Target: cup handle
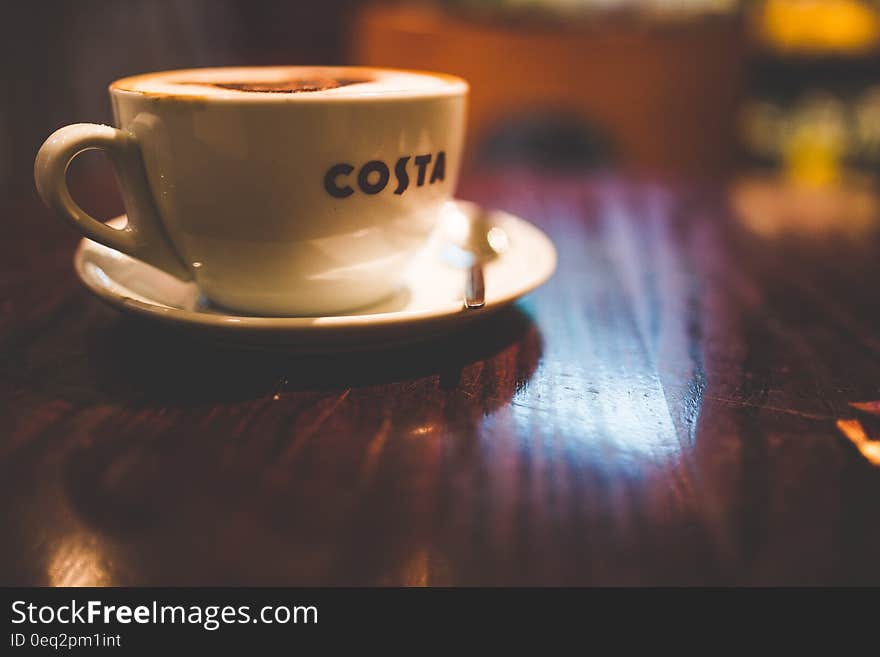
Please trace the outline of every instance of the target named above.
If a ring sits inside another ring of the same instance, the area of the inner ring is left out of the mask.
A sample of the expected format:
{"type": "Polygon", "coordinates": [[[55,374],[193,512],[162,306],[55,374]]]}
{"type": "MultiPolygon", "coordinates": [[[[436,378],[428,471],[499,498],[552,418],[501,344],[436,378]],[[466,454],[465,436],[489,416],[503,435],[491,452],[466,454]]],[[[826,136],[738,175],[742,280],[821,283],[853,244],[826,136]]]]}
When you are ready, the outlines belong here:
{"type": "Polygon", "coordinates": [[[70,223],[88,238],[153,265],[182,280],[192,280],[192,275],[170,244],[159,219],[147,181],[139,145],[135,136],[128,132],[104,125],[83,123],[65,126],[54,132],[42,145],[35,159],[34,174],[37,189],[44,202],[61,217],[70,223]],[[71,197],[66,180],[66,171],[72,160],[81,153],[93,149],[106,151],[112,161],[122,193],[127,215],[127,225],[121,229],[116,229],[89,215],[71,197]]]}

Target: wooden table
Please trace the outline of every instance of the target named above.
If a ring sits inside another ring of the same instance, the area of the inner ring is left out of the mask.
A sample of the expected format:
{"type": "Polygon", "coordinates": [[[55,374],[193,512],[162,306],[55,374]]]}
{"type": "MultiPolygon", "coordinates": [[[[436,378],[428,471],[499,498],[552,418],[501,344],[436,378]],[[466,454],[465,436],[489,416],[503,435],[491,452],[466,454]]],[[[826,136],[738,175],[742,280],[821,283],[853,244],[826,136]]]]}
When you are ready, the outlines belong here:
{"type": "MultiPolygon", "coordinates": [[[[877,419],[849,405],[880,398],[880,240],[874,230],[854,238],[821,233],[758,237],[729,218],[721,193],[595,178],[510,171],[466,176],[460,195],[528,216],[552,235],[561,255],[556,277],[516,308],[470,330],[427,345],[383,353],[303,356],[231,350],[123,317],[91,297],[74,279],[70,262],[77,236],[45,212],[27,189],[6,205],[0,279],[0,503],[2,510],[0,584],[236,585],[241,584],[469,585],[478,584],[880,584],[880,481],[877,419]]],[[[95,192],[90,209],[111,203],[95,192]]]]}

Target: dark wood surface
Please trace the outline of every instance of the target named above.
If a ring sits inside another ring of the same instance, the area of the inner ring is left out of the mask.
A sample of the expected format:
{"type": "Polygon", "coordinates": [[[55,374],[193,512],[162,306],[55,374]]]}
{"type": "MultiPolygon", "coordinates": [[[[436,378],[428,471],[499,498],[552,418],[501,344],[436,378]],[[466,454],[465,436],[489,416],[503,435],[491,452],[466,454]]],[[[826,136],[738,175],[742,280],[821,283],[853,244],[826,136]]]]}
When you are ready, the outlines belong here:
{"type": "MultiPolygon", "coordinates": [[[[26,188],[4,210],[0,276],[0,583],[33,585],[344,584],[880,584],[880,468],[870,462],[880,436],[875,418],[849,404],[880,399],[880,313],[878,295],[880,240],[871,228],[857,238],[799,233],[772,239],[758,238],[730,218],[720,191],[695,191],[610,179],[511,172],[467,176],[460,195],[527,216],[547,230],[559,247],[559,270],[550,282],[514,309],[458,335],[398,351],[352,355],[298,355],[239,351],[206,343],[121,316],[91,297],[75,280],[70,263],[76,235],[47,214],[26,188]],[[854,426],[868,437],[856,445],[854,426]]],[[[106,210],[113,204],[98,185],[86,207],[106,210]]]]}

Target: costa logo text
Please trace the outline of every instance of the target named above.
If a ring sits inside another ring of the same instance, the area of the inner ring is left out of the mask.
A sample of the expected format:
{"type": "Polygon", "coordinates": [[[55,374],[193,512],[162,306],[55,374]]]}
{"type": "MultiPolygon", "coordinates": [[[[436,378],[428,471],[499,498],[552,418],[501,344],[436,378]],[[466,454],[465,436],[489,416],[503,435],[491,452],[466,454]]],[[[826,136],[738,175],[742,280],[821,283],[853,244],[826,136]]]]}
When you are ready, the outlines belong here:
{"type": "MultiPolygon", "coordinates": [[[[372,195],[380,193],[388,187],[392,171],[386,163],[380,160],[371,160],[360,167],[355,175],[355,167],[348,163],[338,163],[329,168],[324,177],[324,187],[328,194],[336,198],[346,198],[355,193],[356,188],[365,194],[372,195]]],[[[394,194],[401,195],[412,185],[419,187],[445,180],[445,151],[439,151],[436,155],[429,154],[400,157],[392,167],[395,179],[394,194]]]]}

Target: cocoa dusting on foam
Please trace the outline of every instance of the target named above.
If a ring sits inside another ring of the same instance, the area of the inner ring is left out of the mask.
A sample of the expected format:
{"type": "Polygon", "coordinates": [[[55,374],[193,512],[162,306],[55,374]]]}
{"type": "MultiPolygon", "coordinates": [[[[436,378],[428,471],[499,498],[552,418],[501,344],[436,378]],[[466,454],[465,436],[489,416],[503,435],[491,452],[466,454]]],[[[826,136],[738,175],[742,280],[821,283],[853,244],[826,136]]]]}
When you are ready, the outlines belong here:
{"type": "Polygon", "coordinates": [[[309,78],[307,79],[293,79],[271,82],[187,82],[182,84],[197,84],[203,86],[211,86],[226,89],[247,92],[280,93],[297,93],[322,91],[362,83],[370,82],[372,80],[365,78],[360,79],[350,78],[309,78]]]}

